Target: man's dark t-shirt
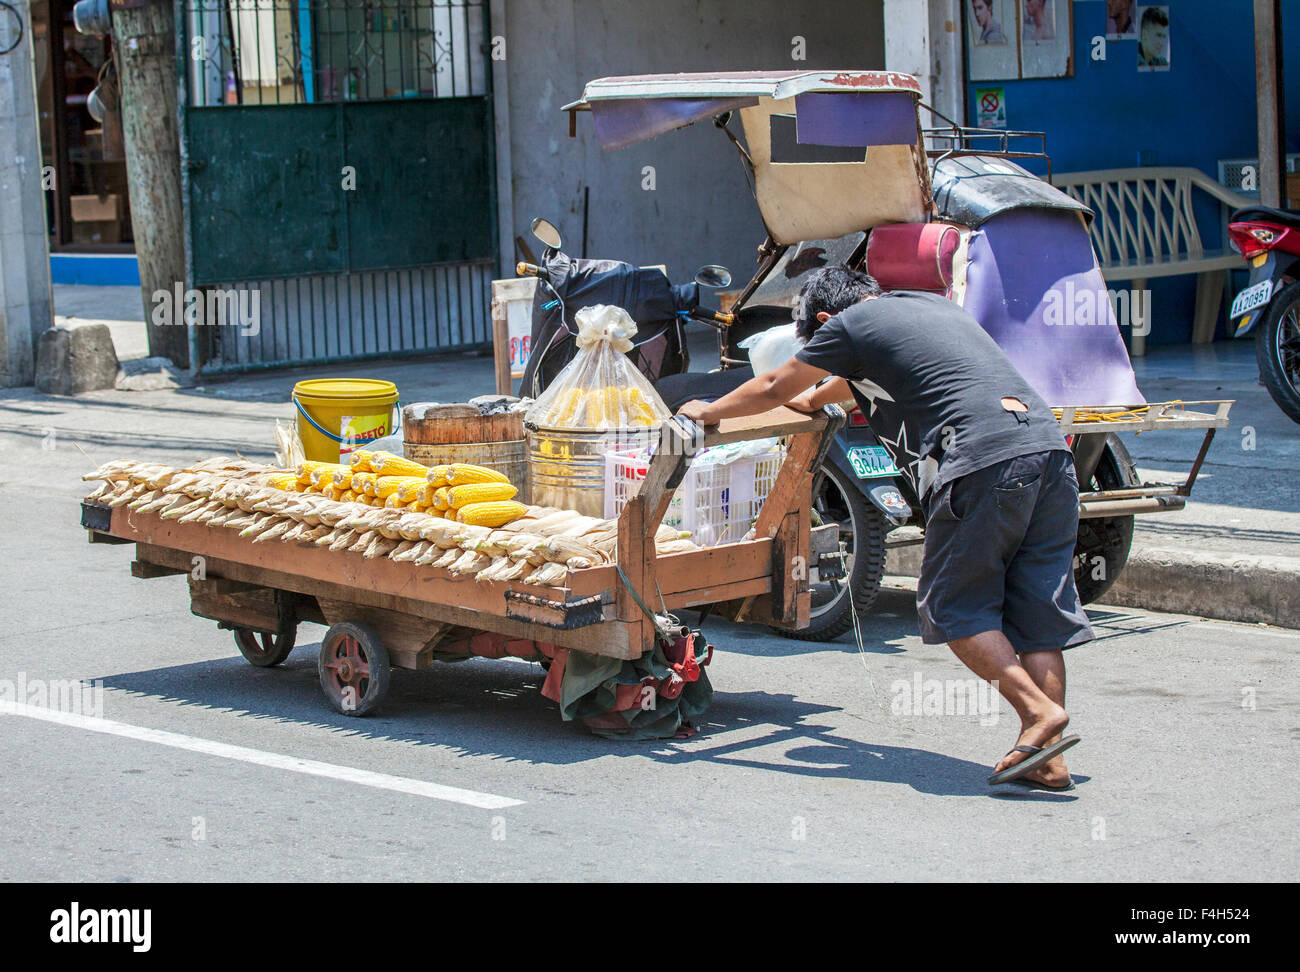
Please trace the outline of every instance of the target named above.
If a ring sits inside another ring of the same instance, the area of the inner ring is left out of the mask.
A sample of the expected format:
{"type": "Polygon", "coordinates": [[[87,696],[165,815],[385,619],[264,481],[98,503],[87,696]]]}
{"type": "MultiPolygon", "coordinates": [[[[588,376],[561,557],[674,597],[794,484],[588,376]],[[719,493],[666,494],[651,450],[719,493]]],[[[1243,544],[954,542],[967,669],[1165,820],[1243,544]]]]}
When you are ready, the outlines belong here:
{"type": "Polygon", "coordinates": [[[801,361],[848,380],[868,424],[920,498],[946,482],[1007,459],[1044,451],[1068,449],[1052,412],[973,317],[958,305],[940,295],[900,291],[856,304],[826,322],[795,356],[801,361]],[[1004,409],[1002,398],[1017,398],[1029,411],[1014,412],[1004,409]]]}

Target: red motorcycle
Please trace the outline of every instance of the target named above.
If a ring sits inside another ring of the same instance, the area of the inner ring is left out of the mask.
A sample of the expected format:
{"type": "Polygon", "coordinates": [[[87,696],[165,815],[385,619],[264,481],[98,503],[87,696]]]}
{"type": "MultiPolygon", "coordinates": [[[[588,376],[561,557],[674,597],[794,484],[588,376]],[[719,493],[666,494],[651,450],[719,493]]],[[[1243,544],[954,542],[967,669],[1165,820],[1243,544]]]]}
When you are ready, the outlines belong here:
{"type": "Polygon", "coordinates": [[[1235,212],[1228,227],[1231,245],[1252,266],[1249,285],[1236,295],[1229,313],[1229,324],[1234,338],[1255,331],[1257,359],[1262,378],[1271,396],[1284,413],[1300,424],[1300,212],[1262,207],[1249,207],[1235,212]]]}

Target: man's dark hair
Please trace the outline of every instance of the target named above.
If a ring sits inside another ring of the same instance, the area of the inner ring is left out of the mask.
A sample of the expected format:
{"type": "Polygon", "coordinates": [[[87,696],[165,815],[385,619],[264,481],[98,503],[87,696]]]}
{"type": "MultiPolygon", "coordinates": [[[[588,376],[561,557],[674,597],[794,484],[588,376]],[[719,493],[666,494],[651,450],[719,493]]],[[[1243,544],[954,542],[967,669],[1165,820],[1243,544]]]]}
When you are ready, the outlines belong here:
{"type": "Polygon", "coordinates": [[[1142,16],[1141,26],[1145,27],[1148,22],[1167,27],[1169,26],[1169,18],[1161,8],[1152,6],[1153,7],[1147,7],[1142,16]]]}
{"type": "Polygon", "coordinates": [[[824,267],[810,273],[799,293],[795,318],[797,335],[805,340],[810,339],[821,325],[817,318],[818,313],[825,312],[833,316],[866,298],[879,296],[884,292],[874,277],[865,273],[852,270],[842,265],[824,267]]]}

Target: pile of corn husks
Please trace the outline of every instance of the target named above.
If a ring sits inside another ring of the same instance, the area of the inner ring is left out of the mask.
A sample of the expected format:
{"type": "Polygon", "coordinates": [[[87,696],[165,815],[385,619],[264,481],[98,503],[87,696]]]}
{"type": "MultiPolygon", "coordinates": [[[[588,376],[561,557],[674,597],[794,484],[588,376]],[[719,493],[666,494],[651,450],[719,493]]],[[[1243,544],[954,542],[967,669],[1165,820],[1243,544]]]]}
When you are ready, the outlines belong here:
{"type": "MultiPolygon", "coordinates": [[[[125,460],[110,461],[82,479],[103,482],[86,500],[114,507],[127,505],[133,513],[234,530],[252,542],[293,542],[358,553],[368,560],[386,556],[395,561],[443,568],[454,576],[562,587],[570,571],[616,561],[617,521],[584,516],[575,511],[529,506],[526,514],[498,528],[458,523],[426,513],[382,508],[332,500],[318,494],[290,492],[270,486],[271,478],[285,471],[237,458],[217,457],[183,468],[125,460]]],[[[656,536],[656,551],[662,555],[700,549],[681,532],[661,525],[656,536]]]]}

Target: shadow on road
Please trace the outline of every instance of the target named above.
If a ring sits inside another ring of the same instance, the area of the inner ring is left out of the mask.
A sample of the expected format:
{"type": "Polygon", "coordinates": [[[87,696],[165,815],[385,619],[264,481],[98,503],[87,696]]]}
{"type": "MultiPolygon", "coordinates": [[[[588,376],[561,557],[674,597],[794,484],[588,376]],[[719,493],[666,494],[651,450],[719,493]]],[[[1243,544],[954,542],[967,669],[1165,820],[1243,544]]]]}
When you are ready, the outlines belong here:
{"type": "MultiPolygon", "coordinates": [[[[283,751],[286,744],[280,728],[314,727],[354,738],[434,746],[458,756],[483,756],[538,765],[568,765],[609,757],[638,756],[666,765],[706,762],[749,770],[835,780],[899,783],[930,795],[986,796],[988,766],[916,747],[875,744],[847,737],[817,718],[842,707],[804,701],[789,693],[717,691],[696,736],[688,740],[611,741],[592,736],[580,725],[561,723],[556,705],[539,694],[544,674],[538,665],[479,659],[396,675],[385,709],[370,718],[344,717],[329,708],[319,692],[315,664],[316,644],[304,644],[278,669],[259,669],[235,658],[102,676],[105,688],[164,703],[238,715],[244,732],[237,736],[222,733],[222,740],[283,751]],[[268,722],[263,739],[248,738],[248,719],[268,722]]],[[[106,718],[124,718],[114,711],[114,692],[110,690],[105,707],[106,718]]],[[[885,732],[897,732],[902,727],[881,726],[885,732]]]]}

